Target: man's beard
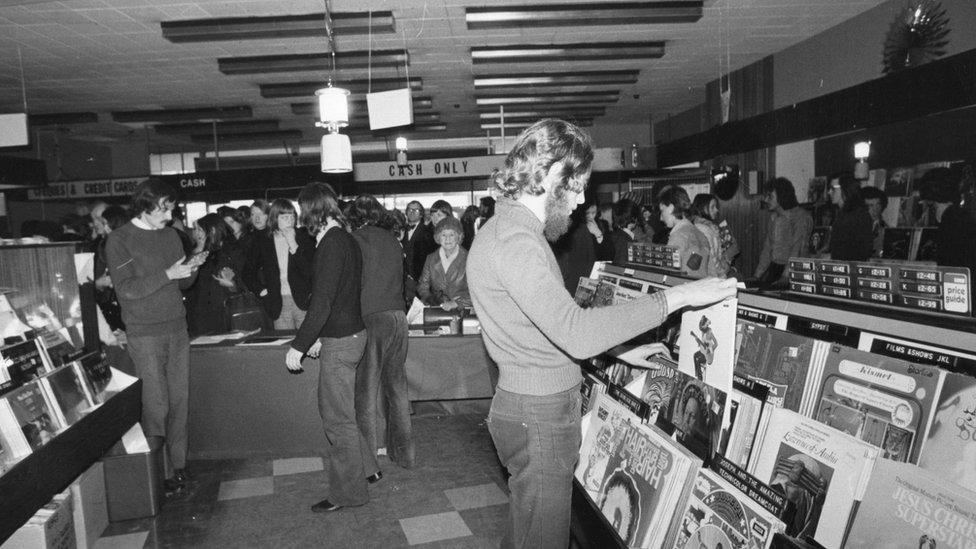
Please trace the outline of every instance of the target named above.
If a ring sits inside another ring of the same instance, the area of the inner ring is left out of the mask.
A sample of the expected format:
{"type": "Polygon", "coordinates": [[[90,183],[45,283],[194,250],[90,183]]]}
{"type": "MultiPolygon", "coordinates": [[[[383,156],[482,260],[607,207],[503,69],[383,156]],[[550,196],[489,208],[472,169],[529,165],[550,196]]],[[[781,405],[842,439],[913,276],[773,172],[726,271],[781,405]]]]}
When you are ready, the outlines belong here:
{"type": "Polygon", "coordinates": [[[551,242],[555,242],[562,236],[568,232],[572,210],[566,199],[565,194],[561,189],[556,189],[548,194],[545,201],[545,208],[546,220],[544,224],[544,235],[547,240],[551,242]]]}

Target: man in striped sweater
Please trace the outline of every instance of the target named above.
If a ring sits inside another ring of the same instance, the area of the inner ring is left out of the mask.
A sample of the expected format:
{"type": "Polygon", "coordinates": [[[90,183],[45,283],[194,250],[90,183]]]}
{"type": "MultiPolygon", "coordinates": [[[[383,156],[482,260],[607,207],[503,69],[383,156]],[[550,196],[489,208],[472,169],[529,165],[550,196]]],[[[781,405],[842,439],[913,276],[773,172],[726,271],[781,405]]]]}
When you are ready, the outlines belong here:
{"type": "Polygon", "coordinates": [[[499,367],[499,379],[487,423],[500,460],[509,472],[511,524],[502,547],[553,548],[565,549],[568,545],[572,480],[580,443],[580,385],[582,378],[577,361],[599,354],[660,324],[669,314],[685,306],[706,305],[736,294],[735,280],[707,279],[679,286],[628,303],[597,309],[580,309],[565,288],[556,260],[546,240],[554,241],[568,230],[570,213],[582,202],[593,156],[590,138],[571,123],[549,119],[534,124],[519,136],[494,182],[503,196],[496,202],[496,213],[480,230],[470,250],[467,267],[470,291],[487,350],[499,367]]]}

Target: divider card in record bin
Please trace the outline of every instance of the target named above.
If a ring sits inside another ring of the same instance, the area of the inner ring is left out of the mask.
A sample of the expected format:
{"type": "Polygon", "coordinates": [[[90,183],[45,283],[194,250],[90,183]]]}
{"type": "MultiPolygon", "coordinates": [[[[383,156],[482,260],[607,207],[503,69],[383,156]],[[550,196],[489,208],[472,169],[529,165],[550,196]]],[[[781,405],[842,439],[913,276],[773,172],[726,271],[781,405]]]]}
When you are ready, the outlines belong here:
{"type": "Polygon", "coordinates": [[[956,314],[971,315],[972,305],[970,280],[971,274],[968,268],[954,267],[932,267],[920,268],[900,267],[898,271],[898,290],[900,294],[899,304],[912,308],[956,314]]]}
{"type": "Polygon", "coordinates": [[[681,258],[677,248],[671,246],[650,244],[642,242],[632,242],[628,244],[628,262],[671,270],[677,271],[681,271],[681,258]]]}

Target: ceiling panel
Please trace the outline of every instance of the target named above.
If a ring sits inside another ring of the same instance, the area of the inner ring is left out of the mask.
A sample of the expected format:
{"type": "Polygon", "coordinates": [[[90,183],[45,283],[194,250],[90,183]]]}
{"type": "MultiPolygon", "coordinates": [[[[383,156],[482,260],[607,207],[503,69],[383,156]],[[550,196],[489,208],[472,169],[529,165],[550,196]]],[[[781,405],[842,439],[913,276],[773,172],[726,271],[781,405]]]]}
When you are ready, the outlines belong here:
{"type": "MultiPolygon", "coordinates": [[[[571,95],[594,90],[614,91],[613,99],[604,99],[605,114],[594,118],[595,125],[645,119],[648,112],[678,112],[704,101],[704,85],[715,78],[730,58],[733,70],[781,50],[878,4],[883,0],[678,0],[678,4],[703,6],[698,20],[679,23],[635,23],[633,18],[617,25],[589,25],[586,18],[571,20],[569,26],[529,28],[469,28],[464,15],[469,8],[516,8],[529,4],[523,0],[397,0],[331,0],[332,13],[389,12],[376,20],[392,25],[393,32],[336,34],[336,52],[409,50],[409,66],[377,67],[336,71],[335,86],[354,81],[357,88],[372,75],[374,91],[385,87],[384,80],[420,79],[423,88],[413,94],[428,97],[446,129],[437,130],[440,137],[484,137],[476,97],[541,93],[571,95]],[[610,43],[664,43],[664,55],[657,59],[593,54],[590,59],[473,64],[472,48],[610,43]],[[634,78],[612,79],[618,83],[587,87],[566,79],[558,85],[474,89],[475,75],[578,73],[597,71],[637,71],[634,78]]],[[[298,56],[328,52],[327,40],[313,36],[174,43],[163,37],[162,23],[221,18],[298,16],[323,13],[320,0],[71,0],[44,2],[0,0],[0,112],[17,112],[23,103],[17,50],[22,56],[30,114],[98,113],[98,123],[85,123],[85,133],[119,137],[129,130],[111,119],[111,112],[173,108],[196,109],[247,105],[257,120],[279,120],[282,130],[302,130],[302,143],[314,143],[321,131],[312,126],[308,115],[292,113],[291,104],[314,102],[314,96],[264,97],[261,90],[288,90],[288,84],[307,83],[304,92],[324,87],[331,72],[318,65],[311,72],[225,75],[219,71],[218,59],[263,56],[298,56]]],[[[607,6],[614,3],[537,1],[533,4],[547,9],[565,4],[607,6]]],[[[559,106],[582,109],[595,103],[563,97],[559,106]]],[[[170,136],[159,142],[179,148],[179,136],[170,136]]],[[[185,137],[186,150],[198,150],[206,144],[194,145],[185,137]]],[[[371,138],[369,132],[357,133],[357,143],[371,138]]],[[[506,110],[526,110],[513,100],[506,110]]],[[[390,134],[385,131],[374,136],[380,141],[390,134]]]]}

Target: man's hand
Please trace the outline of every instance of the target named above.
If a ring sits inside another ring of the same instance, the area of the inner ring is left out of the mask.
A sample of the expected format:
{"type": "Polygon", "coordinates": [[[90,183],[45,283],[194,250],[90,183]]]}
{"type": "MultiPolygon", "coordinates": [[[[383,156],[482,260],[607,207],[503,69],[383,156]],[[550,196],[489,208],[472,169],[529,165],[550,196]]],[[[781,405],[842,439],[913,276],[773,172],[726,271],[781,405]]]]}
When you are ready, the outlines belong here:
{"type": "Polygon", "coordinates": [[[669,313],[674,312],[684,307],[697,307],[710,305],[736,295],[737,291],[737,280],[733,278],[721,279],[713,278],[704,279],[675,286],[665,291],[668,305],[669,313]]]}
{"type": "Polygon", "coordinates": [[[301,373],[303,370],[301,364],[303,353],[293,348],[290,348],[287,353],[285,359],[285,363],[288,370],[292,373],[301,373]]]}
{"type": "Polygon", "coordinates": [[[192,266],[188,264],[184,264],[185,256],[182,257],[169,268],[165,272],[169,280],[178,280],[187,278],[191,276],[196,266],[192,266]]]}
{"type": "Polygon", "coordinates": [[[457,302],[453,300],[448,300],[444,302],[439,306],[445,311],[451,311],[458,308],[457,302]]]}
{"type": "Polygon", "coordinates": [[[107,288],[111,288],[113,285],[110,275],[106,274],[94,280],[94,284],[96,289],[101,290],[107,288]]]}
{"type": "Polygon", "coordinates": [[[318,358],[320,354],[322,345],[321,339],[317,339],[313,345],[309,349],[306,353],[307,356],[311,358],[318,358]]]}

